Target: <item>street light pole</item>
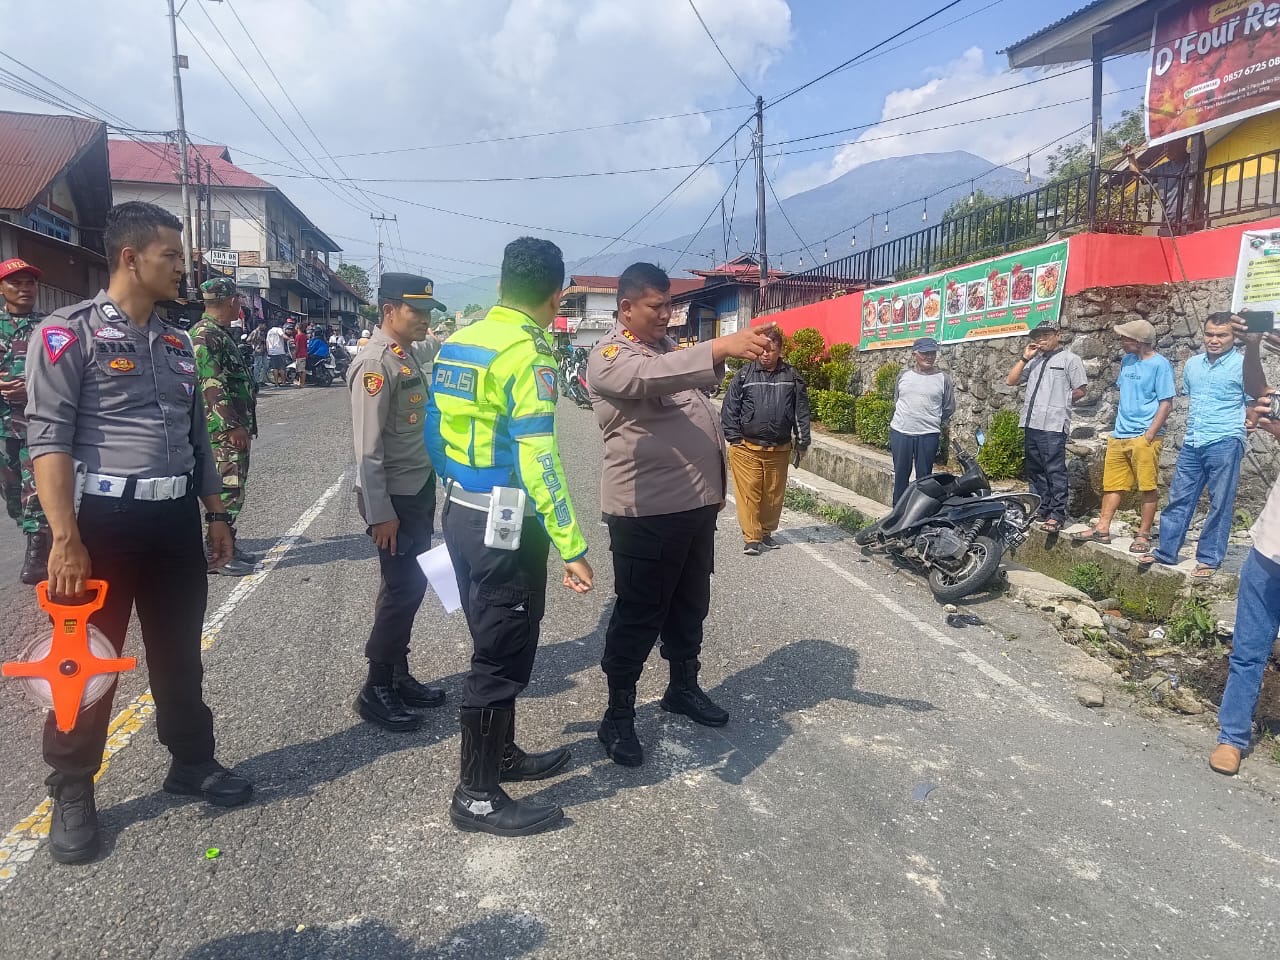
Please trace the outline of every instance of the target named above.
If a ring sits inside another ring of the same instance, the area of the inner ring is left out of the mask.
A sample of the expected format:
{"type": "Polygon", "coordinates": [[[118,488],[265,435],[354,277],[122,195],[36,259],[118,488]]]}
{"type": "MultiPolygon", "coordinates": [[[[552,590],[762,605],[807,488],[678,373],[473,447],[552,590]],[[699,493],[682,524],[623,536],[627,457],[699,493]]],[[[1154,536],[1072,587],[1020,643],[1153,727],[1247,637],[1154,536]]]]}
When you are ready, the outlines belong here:
{"type": "Polygon", "coordinates": [[[763,119],[764,113],[763,98],[758,95],[756,103],[756,144],[757,213],[758,219],[760,280],[759,285],[761,296],[761,310],[764,305],[763,296],[768,280],[768,264],[765,201],[765,176],[763,146],[764,142],[763,119]]]}
{"type": "Polygon", "coordinates": [[[188,145],[185,123],[182,90],[180,74],[181,60],[178,52],[176,26],[177,16],[173,0],[168,0],[168,13],[171,23],[171,35],[173,70],[173,78],[180,159],[179,179],[182,203],[185,217],[184,248],[184,264],[189,297],[195,296],[195,279],[192,252],[194,241],[192,234],[192,210],[189,184],[188,145]]]}

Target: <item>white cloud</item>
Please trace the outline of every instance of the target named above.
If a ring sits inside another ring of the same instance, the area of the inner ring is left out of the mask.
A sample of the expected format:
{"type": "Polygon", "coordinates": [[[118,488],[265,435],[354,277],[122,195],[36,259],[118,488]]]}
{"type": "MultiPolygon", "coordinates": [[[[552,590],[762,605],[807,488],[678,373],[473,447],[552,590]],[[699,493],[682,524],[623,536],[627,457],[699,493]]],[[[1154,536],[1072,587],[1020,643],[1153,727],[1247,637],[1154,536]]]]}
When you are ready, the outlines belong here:
{"type": "MultiPolygon", "coordinates": [[[[1016,89],[1010,89],[1043,75],[1030,71],[1014,73],[988,63],[984,51],[974,46],[930,75],[920,85],[892,91],[885,98],[879,123],[858,135],[853,143],[837,148],[829,158],[793,171],[780,184],[786,194],[797,193],[832,180],[865,163],[886,158],[926,153],[965,150],[997,163],[1022,164],[1027,153],[1040,150],[1044,145],[1090,121],[1091,73],[1086,69],[1016,89]],[[933,107],[996,92],[973,102],[903,119],[893,119],[933,107]],[[937,130],[927,129],[1014,112],[1018,114],[937,130]],[[1083,101],[1063,106],[1050,106],[1075,99],[1083,101]]],[[[1104,103],[1131,106],[1140,98],[1139,90],[1109,98],[1104,103]]],[[[1032,171],[1041,171],[1049,151],[1033,154],[1032,171]]],[[[1104,94],[1117,87],[1110,77],[1104,76],[1104,94]]]]}
{"type": "MultiPolygon", "coordinates": [[[[746,99],[683,0],[247,0],[233,0],[234,7],[311,125],[334,154],[490,137],[686,112],[746,99]]],[[[10,52],[138,127],[172,129],[168,20],[154,0],[58,0],[58,17],[24,18],[23,46],[10,52]],[[54,59],[36,53],[56,49],[54,59]]],[[[728,132],[726,113],[537,140],[340,161],[350,175],[372,177],[459,177],[563,172],[697,162],[728,132]]],[[[369,184],[368,190],[496,218],[603,232],[629,222],[681,178],[674,172],[662,175],[517,184],[459,185],[369,184]]],[[[251,163],[245,151],[286,160],[283,149],[261,128],[179,24],[179,45],[192,64],[183,74],[189,128],[205,137],[232,145],[234,159],[272,180],[272,167],[251,163]]],[[[727,54],[753,84],[791,43],[790,9],[786,0],[699,0],[699,7],[727,54]]],[[[228,51],[234,49],[313,151],[320,153],[284,100],[225,3],[187,0],[183,17],[265,120],[304,163],[310,162],[250,85],[228,51]],[[206,14],[219,26],[226,44],[213,31],[206,14]]],[[[405,247],[494,262],[514,230],[445,216],[389,200],[374,203],[399,215],[405,247]]],[[[313,181],[283,178],[275,180],[325,231],[373,239],[368,215],[345,206],[313,181]]],[[[681,196],[687,220],[700,215],[729,180],[723,168],[704,175],[681,196]]],[[[0,108],[39,112],[47,108],[0,90],[0,108]]],[[[591,252],[592,241],[547,234],[573,252],[591,252]]],[[[0,0],[0,18],[15,20],[23,0],[0,0]]],[[[352,255],[369,255],[369,249],[352,244],[352,255]]],[[[428,265],[442,275],[455,264],[428,265]]]]}

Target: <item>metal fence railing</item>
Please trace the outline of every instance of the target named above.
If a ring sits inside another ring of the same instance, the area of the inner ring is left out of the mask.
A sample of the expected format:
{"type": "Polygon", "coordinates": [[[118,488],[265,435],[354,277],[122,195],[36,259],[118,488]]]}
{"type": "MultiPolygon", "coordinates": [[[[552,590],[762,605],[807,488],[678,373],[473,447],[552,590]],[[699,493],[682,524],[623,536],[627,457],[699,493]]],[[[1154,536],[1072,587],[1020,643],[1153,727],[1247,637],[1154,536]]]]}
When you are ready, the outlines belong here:
{"type": "Polygon", "coordinates": [[[872,286],[903,280],[1026,248],[1063,235],[1084,231],[1137,234],[1154,231],[1178,235],[1280,212],[1280,149],[1206,168],[1200,174],[1118,171],[1093,171],[1040,186],[1033,190],[967,211],[910,234],[771,282],[756,294],[756,315],[809,304],[872,286]]]}

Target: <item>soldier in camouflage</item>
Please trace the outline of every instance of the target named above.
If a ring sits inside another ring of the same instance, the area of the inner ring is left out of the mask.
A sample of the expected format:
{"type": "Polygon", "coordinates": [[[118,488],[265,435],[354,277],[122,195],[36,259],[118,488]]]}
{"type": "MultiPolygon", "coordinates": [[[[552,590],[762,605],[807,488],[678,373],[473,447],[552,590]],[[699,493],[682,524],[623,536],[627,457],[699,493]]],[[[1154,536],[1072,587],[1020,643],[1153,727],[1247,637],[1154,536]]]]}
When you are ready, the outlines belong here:
{"type": "MultiPolygon", "coordinates": [[[[243,506],[252,437],[256,437],[256,395],[252,372],[245,365],[237,343],[227,329],[240,315],[240,298],[233,279],[220,277],[206,281],[201,287],[206,309],[201,318],[190,330],[212,448],[223,486],[221,497],[226,512],[230,514],[233,539],[236,520],[243,506]]],[[[252,573],[257,559],[235,546],[232,562],[211,572],[223,575],[242,576],[252,573]]]]}
{"type": "Polygon", "coordinates": [[[36,494],[30,457],[27,449],[25,364],[28,338],[43,317],[34,308],[41,270],[16,257],[0,263],[0,383],[0,482],[9,516],[15,520],[28,539],[20,580],[33,586],[47,577],[47,560],[51,542],[48,524],[36,494]]]}

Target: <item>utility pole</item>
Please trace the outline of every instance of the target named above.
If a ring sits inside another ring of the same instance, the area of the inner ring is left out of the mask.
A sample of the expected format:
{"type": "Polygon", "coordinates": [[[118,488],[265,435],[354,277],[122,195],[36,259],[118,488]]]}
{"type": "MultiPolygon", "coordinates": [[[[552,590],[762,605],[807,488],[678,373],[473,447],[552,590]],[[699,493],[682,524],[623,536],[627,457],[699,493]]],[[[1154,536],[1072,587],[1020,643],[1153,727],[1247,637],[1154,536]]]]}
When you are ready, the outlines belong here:
{"type": "MultiPolygon", "coordinates": [[[[200,165],[197,161],[194,166],[195,205],[194,236],[192,256],[196,282],[202,282],[207,279],[208,257],[205,251],[209,245],[208,239],[206,235],[207,225],[202,224],[203,217],[204,185],[202,181],[200,165]],[[199,261],[195,257],[195,252],[198,248],[201,254],[199,261]]],[[[195,296],[192,291],[189,296],[195,296]]]]}
{"type": "Polygon", "coordinates": [[[759,245],[759,254],[761,309],[764,305],[763,296],[768,280],[768,263],[765,200],[765,177],[763,148],[764,144],[763,119],[764,115],[763,96],[757,96],[756,105],[756,123],[755,140],[757,195],[757,210],[759,245]]]}
{"type": "Polygon", "coordinates": [[[206,161],[204,182],[206,203],[206,229],[208,234],[205,244],[209,249],[215,248],[212,191],[212,166],[210,161],[206,161]]]}
{"type": "Polygon", "coordinates": [[[374,287],[374,296],[377,297],[377,292],[380,288],[383,271],[383,259],[382,250],[383,246],[381,232],[383,222],[393,222],[398,219],[395,215],[376,214],[370,213],[370,219],[376,221],[377,239],[377,270],[374,287]]]}
{"type": "Polygon", "coordinates": [[[192,254],[193,245],[192,226],[193,221],[189,183],[188,148],[180,73],[184,60],[178,53],[176,25],[177,16],[173,0],[168,0],[168,13],[171,23],[171,36],[173,67],[173,80],[175,99],[178,143],[180,156],[179,178],[183,208],[185,215],[184,264],[188,287],[188,296],[194,296],[195,278],[192,254]]]}

